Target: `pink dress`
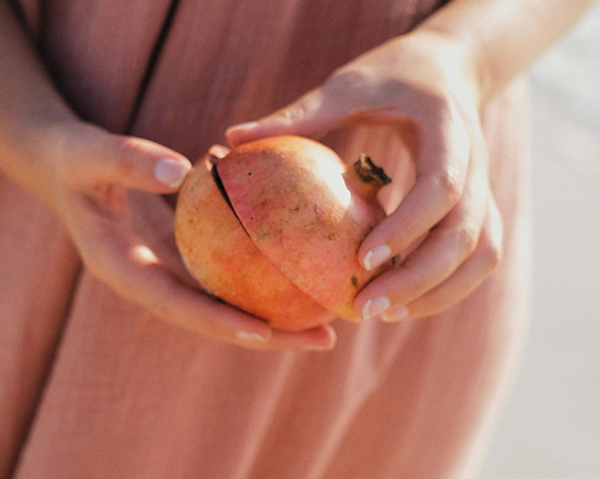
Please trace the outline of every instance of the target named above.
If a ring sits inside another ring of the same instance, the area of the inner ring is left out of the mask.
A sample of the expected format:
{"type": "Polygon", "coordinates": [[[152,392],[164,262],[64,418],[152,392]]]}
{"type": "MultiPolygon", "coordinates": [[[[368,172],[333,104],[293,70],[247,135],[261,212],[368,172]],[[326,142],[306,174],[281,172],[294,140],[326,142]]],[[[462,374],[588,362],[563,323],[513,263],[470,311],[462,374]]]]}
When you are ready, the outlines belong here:
{"type": "MultiPolygon", "coordinates": [[[[526,85],[519,79],[494,101],[484,115],[491,157],[493,186],[504,220],[504,261],[475,293],[443,315],[399,324],[367,322],[359,326],[335,320],[339,346],[332,352],[254,352],[214,341],[168,325],[119,297],[87,272],[59,221],[35,199],[0,174],[0,479],[91,478],[364,479],[474,477],[513,373],[526,327],[529,288],[527,104],[526,85]]],[[[214,143],[223,143],[226,126],[263,116],[321,83],[334,69],[389,38],[404,33],[441,5],[437,0],[179,0],[21,0],[21,21],[39,47],[60,91],[82,117],[109,129],[155,140],[196,159],[214,143]]],[[[360,150],[391,163],[399,148],[393,131],[380,128],[375,131],[353,130],[330,136],[326,141],[348,158],[360,150]]],[[[139,227],[158,245],[173,241],[165,203],[134,200],[139,227]]]]}

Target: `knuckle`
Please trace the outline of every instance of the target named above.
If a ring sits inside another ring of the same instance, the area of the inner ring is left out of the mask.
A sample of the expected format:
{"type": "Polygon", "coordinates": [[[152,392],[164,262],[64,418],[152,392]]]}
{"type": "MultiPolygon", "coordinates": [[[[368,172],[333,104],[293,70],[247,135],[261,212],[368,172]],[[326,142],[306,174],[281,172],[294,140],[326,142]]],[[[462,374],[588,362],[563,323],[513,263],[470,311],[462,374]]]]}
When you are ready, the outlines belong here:
{"type": "Polygon", "coordinates": [[[384,94],[381,91],[381,85],[377,82],[373,72],[365,68],[361,69],[343,70],[335,73],[329,78],[323,88],[324,92],[330,97],[341,101],[345,99],[351,98],[358,101],[371,104],[376,103],[378,98],[384,94]]]}
{"type": "Polygon", "coordinates": [[[115,164],[116,173],[120,176],[125,177],[129,177],[133,175],[139,158],[144,155],[142,145],[137,141],[135,139],[122,136],[115,136],[113,139],[113,149],[112,153],[115,164]]]}
{"type": "Polygon", "coordinates": [[[484,258],[485,263],[490,271],[496,268],[500,263],[502,259],[502,247],[499,242],[489,241],[485,241],[482,247],[482,254],[484,258]]]}
{"type": "Polygon", "coordinates": [[[299,101],[282,109],[277,111],[274,115],[287,123],[295,123],[307,117],[307,107],[304,101],[299,101]]]}
{"type": "Polygon", "coordinates": [[[456,169],[452,168],[447,168],[434,177],[434,185],[441,193],[447,203],[452,204],[456,204],[462,195],[463,187],[460,175],[456,169]]]}
{"type": "Polygon", "coordinates": [[[371,90],[372,86],[372,77],[367,70],[358,70],[355,69],[351,70],[342,70],[334,73],[327,81],[325,87],[335,92],[346,92],[350,90],[351,92],[371,90]]]}
{"type": "Polygon", "coordinates": [[[405,297],[410,301],[422,295],[423,289],[420,279],[410,276],[403,281],[402,287],[405,297]]]}
{"type": "Polygon", "coordinates": [[[456,230],[453,234],[457,242],[461,249],[467,253],[472,253],[475,249],[477,245],[478,241],[478,230],[470,226],[466,225],[456,230]]]}

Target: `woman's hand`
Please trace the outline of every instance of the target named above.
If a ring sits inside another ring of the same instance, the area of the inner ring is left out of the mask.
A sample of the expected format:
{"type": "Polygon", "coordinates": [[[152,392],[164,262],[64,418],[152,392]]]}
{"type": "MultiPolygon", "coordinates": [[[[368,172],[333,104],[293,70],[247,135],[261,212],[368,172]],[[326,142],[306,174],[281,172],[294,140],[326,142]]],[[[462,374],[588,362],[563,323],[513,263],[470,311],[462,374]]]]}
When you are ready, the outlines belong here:
{"type": "Polygon", "coordinates": [[[111,134],[98,127],[80,121],[59,94],[9,5],[0,1],[0,172],[53,209],[65,224],[87,268],[120,295],[172,324],[202,333],[211,338],[255,349],[291,350],[300,349],[331,349],[336,341],[333,328],[323,327],[300,333],[273,331],[267,323],[227,305],[199,291],[196,283],[187,275],[173,241],[156,241],[156,230],[173,224],[173,214],[158,195],[177,191],[191,166],[188,160],[176,152],[147,140],[111,134]],[[135,197],[133,203],[139,207],[140,194],[146,209],[152,203],[155,225],[147,235],[139,234],[140,210],[132,211],[127,197],[135,197]]]}
{"type": "Polygon", "coordinates": [[[359,122],[385,122],[398,128],[416,132],[416,183],[395,211],[366,237],[358,252],[359,261],[369,271],[421,239],[426,238],[398,267],[381,275],[364,288],[356,297],[355,308],[366,319],[379,315],[386,322],[437,314],[451,307],[472,292],[498,264],[501,255],[502,221],[490,187],[488,160],[479,114],[479,87],[475,68],[461,43],[443,35],[421,30],[392,40],[365,54],[334,72],[323,85],[266,118],[230,128],[227,133],[230,144],[235,145],[263,137],[284,134],[294,134],[317,138],[341,126],[359,122]]]}
{"type": "Polygon", "coordinates": [[[45,136],[44,158],[39,168],[46,171],[43,182],[49,187],[44,199],[58,214],[66,226],[88,270],[124,298],[139,305],[160,318],[174,325],[199,332],[211,338],[254,349],[292,350],[297,349],[332,349],[336,336],[330,326],[299,333],[290,333],[272,330],[267,323],[203,294],[185,270],[173,243],[170,250],[152,244],[135,229],[128,196],[141,194],[130,189],[152,193],[146,201],[155,201],[164,221],[173,224],[173,213],[157,194],[173,193],[178,190],[192,165],[184,156],[148,140],[111,134],[89,124],[74,121],[50,128],[45,136]]]}

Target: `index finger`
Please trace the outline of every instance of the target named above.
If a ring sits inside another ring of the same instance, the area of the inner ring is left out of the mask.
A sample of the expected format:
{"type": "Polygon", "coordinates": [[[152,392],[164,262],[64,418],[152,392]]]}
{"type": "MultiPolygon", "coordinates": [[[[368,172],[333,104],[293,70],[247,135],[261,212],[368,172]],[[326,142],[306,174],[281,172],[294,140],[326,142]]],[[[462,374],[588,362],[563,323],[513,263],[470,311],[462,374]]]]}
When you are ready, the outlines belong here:
{"type": "Polygon", "coordinates": [[[397,209],[368,235],[360,246],[358,253],[359,260],[367,270],[372,270],[393,256],[403,251],[411,244],[437,224],[456,204],[461,197],[466,177],[470,148],[469,140],[465,127],[456,117],[457,113],[441,113],[437,118],[427,117],[418,122],[420,143],[418,157],[416,164],[416,182],[397,209]]]}

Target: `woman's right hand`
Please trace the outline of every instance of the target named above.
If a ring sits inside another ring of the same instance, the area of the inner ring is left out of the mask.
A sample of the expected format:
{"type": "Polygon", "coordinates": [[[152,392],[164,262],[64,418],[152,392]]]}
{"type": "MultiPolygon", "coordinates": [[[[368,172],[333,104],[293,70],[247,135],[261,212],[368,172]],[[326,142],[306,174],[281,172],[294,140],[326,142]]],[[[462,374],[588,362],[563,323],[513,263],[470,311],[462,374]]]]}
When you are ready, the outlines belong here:
{"type": "Polygon", "coordinates": [[[157,194],[170,194],[178,190],[191,166],[189,160],[172,150],[147,140],[112,134],[91,124],[75,121],[51,127],[45,137],[44,159],[40,161],[45,171],[46,192],[44,199],[64,222],[88,270],[126,300],[136,303],[168,323],[204,334],[210,338],[253,349],[270,350],[328,350],[333,348],[336,334],[329,325],[299,333],[292,333],[274,330],[265,322],[202,293],[186,271],[176,250],[161,258],[133,228],[127,190],[134,189],[157,194]]]}
{"type": "MultiPolygon", "coordinates": [[[[55,211],[66,226],[87,269],[125,299],[137,304],[169,323],[201,333],[213,339],[249,348],[266,350],[331,349],[335,342],[335,332],[328,326],[296,334],[272,330],[267,323],[202,293],[186,272],[173,241],[171,252],[155,246],[155,252],[133,226],[138,215],[133,215],[127,200],[129,188],[144,191],[160,207],[164,206],[159,195],[177,191],[191,165],[185,157],[167,148],[146,140],[112,134],[78,119],[58,92],[8,2],[0,2],[0,171],[55,211]]],[[[163,222],[173,224],[172,212],[163,211],[163,222]]]]}

